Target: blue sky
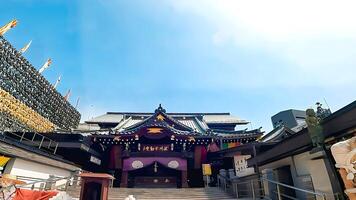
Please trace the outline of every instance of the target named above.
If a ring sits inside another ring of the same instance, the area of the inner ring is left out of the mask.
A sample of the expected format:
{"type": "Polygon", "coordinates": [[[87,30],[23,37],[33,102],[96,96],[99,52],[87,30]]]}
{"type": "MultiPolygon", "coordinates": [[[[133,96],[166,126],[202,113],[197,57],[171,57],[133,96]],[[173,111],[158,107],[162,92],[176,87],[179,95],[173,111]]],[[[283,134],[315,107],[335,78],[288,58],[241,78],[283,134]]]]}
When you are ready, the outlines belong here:
{"type": "Polygon", "coordinates": [[[314,106],[315,101],[324,102],[324,97],[333,111],[338,109],[355,100],[356,66],[356,45],[355,3],[351,1],[297,1],[275,0],[260,2],[255,1],[171,0],[139,0],[61,1],[57,0],[21,1],[2,1],[0,20],[2,25],[14,18],[19,20],[19,25],[4,36],[18,49],[24,46],[29,40],[33,40],[32,45],[25,55],[35,67],[39,68],[49,57],[53,59],[53,65],[42,74],[51,82],[55,82],[58,75],[62,75],[62,81],[57,89],[63,94],[70,88],[72,92],[71,101],[73,105],[80,96],[79,110],[82,114],[82,120],[110,111],[154,111],[160,102],[169,112],[228,112],[252,122],[252,128],[264,127],[266,131],[271,130],[270,116],[280,111],[291,108],[304,109],[314,106]]]}

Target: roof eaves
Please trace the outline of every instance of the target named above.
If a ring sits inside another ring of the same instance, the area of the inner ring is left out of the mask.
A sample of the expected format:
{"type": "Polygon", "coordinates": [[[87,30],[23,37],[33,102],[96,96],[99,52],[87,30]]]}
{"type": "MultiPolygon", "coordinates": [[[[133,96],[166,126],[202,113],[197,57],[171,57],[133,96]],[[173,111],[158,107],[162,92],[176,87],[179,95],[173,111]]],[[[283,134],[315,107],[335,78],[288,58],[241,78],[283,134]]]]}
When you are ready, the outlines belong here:
{"type": "Polygon", "coordinates": [[[343,114],[353,109],[356,109],[356,100],[351,103],[347,105],[336,111],[327,117],[322,120],[322,124],[323,124],[343,114]]]}

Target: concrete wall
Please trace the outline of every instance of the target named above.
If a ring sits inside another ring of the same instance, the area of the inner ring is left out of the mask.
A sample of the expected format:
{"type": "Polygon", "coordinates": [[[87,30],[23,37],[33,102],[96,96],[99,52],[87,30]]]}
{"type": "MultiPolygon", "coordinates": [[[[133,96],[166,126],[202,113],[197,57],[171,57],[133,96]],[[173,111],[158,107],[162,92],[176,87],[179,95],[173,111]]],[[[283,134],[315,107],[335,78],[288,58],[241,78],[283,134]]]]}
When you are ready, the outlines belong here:
{"type": "MultiPolygon", "coordinates": [[[[293,180],[294,186],[298,188],[310,189],[312,188],[305,188],[306,184],[305,183],[309,181],[313,181],[312,182],[313,187],[316,192],[320,192],[332,194],[333,193],[332,188],[325,164],[323,159],[318,159],[312,160],[309,152],[305,152],[300,154],[282,159],[259,167],[261,174],[263,169],[274,169],[285,166],[290,166],[291,173],[293,180]]],[[[296,192],[297,197],[300,199],[304,199],[306,198],[305,194],[300,192],[296,192]]],[[[328,196],[327,199],[335,199],[331,196],[328,196]]]]}

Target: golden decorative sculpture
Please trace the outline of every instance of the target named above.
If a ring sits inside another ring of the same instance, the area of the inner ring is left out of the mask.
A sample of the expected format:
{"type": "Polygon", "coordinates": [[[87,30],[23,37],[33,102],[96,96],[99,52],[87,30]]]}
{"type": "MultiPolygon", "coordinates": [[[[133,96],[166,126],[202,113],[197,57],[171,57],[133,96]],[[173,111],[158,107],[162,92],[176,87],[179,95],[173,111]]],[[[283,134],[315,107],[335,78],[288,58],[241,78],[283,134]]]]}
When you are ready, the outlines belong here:
{"type": "Polygon", "coordinates": [[[120,141],[121,136],[115,136],[113,139],[113,141],[120,141]]]}
{"type": "Polygon", "coordinates": [[[147,128],[148,133],[154,134],[159,133],[161,133],[163,129],[161,128],[151,127],[153,128],[147,128]]]}
{"type": "Polygon", "coordinates": [[[193,136],[189,136],[188,139],[189,142],[195,142],[195,138],[193,136]]]}
{"type": "Polygon", "coordinates": [[[158,119],[156,120],[162,121],[166,118],[162,115],[160,114],[159,115],[158,114],[156,118],[158,119]]]}

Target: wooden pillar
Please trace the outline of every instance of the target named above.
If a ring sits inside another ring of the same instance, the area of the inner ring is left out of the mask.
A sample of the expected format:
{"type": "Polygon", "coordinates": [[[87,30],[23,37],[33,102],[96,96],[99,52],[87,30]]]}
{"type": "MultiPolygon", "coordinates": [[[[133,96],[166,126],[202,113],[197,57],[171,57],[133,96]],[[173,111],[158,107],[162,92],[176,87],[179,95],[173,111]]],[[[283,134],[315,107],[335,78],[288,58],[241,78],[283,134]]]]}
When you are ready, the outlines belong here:
{"type": "Polygon", "coordinates": [[[102,184],[101,190],[102,194],[102,199],[104,200],[108,200],[109,198],[108,191],[109,193],[109,188],[110,184],[109,186],[109,181],[104,181],[102,184]]]}
{"type": "Polygon", "coordinates": [[[187,171],[183,171],[182,170],[181,175],[182,188],[188,188],[188,184],[187,179],[188,176],[187,171]]]}
{"type": "Polygon", "coordinates": [[[202,146],[195,146],[194,153],[194,169],[201,169],[201,152],[202,146]]]}
{"type": "Polygon", "coordinates": [[[128,171],[122,171],[121,181],[120,186],[121,187],[125,188],[128,187],[128,171]]]}

